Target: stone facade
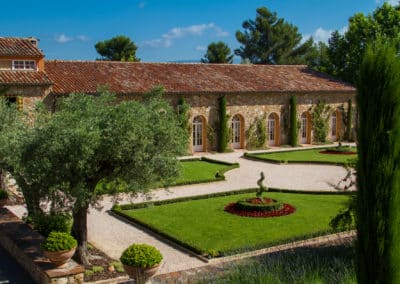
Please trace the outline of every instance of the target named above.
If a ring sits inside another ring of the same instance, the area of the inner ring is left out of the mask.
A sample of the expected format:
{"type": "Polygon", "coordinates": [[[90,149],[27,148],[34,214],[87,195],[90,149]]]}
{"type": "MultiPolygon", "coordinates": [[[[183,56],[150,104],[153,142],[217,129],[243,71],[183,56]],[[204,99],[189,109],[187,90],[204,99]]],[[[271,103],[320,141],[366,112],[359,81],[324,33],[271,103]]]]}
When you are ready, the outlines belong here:
{"type": "MultiPolygon", "coordinates": [[[[251,94],[230,94],[226,95],[228,120],[230,125],[233,116],[238,115],[242,118],[242,122],[240,134],[242,142],[239,148],[247,148],[246,131],[255,120],[256,117],[266,120],[266,126],[268,129],[268,117],[273,116],[277,118],[275,122],[277,126],[275,137],[275,146],[284,145],[289,143],[289,109],[290,98],[294,95],[297,99],[297,111],[299,122],[303,113],[308,113],[309,119],[308,123],[311,124],[311,114],[313,109],[318,102],[323,102],[330,106],[330,113],[337,112],[336,129],[338,133],[336,137],[332,137],[332,121],[329,120],[328,126],[327,141],[336,141],[339,136],[342,137],[345,130],[345,125],[344,120],[348,105],[348,100],[351,99],[354,103],[355,93],[346,93],[283,93],[251,94]]],[[[190,106],[190,113],[189,124],[192,124],[194,118],[200,116],[204,119],[203,136],[203,140],[207,140],[207,130],[214,129],[215,132],[218,121],[218,98],[221,96],[217,94],[202,94],[198,95],[183,95],[184,99],[190,106]]],[[[165,97],[175,108],[181,95],[166,95],[165,97]]],[[[215,141],[211,145],[210,141],[205,141],[203,151],[212,151],[216,149],[215,141]]],[[[313,139],[312,125],[308,125],[310,136],[306,143],[301,143],[299,137],[299,144],[307,144],[312,143],[313,139]]],[[[193,135],[191,135],[189,146],[189,150],[193,152],[193,135]]]]}

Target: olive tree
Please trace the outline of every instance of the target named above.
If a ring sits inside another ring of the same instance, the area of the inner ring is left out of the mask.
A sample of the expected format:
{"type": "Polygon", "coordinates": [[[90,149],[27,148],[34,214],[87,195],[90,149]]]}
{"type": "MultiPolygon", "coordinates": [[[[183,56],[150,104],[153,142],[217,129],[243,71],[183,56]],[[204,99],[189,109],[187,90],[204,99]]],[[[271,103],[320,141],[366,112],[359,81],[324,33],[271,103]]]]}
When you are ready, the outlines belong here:
{"type": "Polygon", "coordinates": [[[125,184],[127,191],[136,192],[144,192],[156,184],[168,184],[178,173],[176,156],[184,151],[186,143],[182,130],[177,121],[176,115],[169,105],[159,97],[160,89],[146,95],[144,102],[130,101],[117,103],[113,95],[106,93],[96,96],[81,94],[72,94],[60,102],[58,110],[54,113],[49,121],[41,127],[35,129],[30,148],[26,148],[22,155],[22,160],[26,166],[27,173],[32,179],[46,175],[46,179],[39,178],[44,188],[48,189],[47,196],[66,195],[72,203],[72,212],[73,220],[72,233],[78,241],[78,247],[75,259],[82,263],[89,263],[87,252],[87,215],[89,207],[97,201],[99,197],[97,186],[100,181],[105,183],[117,181],[125,184]]]}

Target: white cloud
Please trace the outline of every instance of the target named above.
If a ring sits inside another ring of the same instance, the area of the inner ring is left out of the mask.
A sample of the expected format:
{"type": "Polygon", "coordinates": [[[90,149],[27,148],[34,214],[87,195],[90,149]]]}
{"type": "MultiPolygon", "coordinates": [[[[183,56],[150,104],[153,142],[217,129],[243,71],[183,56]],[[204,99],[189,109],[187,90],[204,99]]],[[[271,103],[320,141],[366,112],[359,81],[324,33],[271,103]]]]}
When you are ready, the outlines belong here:
{"type": "Polygon", "coordinates": [[[388,2],[390,5],[395,6],[396,6],[400,4],[399,1],[400,0],[388,0],[384,1],[380,0],[375,0],[376,3],[379,4],[383,2],[388,2]]]}
{"type": "Polygon", "coordinates": [[[159,47],[160,46],[166,47],[170,47],[175,39],[183,38],[189,36],[201,36],[206,31],[214,31],[216,36],[221,37],[225,37],[229,35],[228,32],[224,31],[218,26],[212,23],[205,24],[193,25],[185,27],[177,27],[173,28],[166,33],[165,33],[159,38],[141,42],[140,45],[145,46],[159,47]]]}
{"type": "MultiPolygon", "coordinates": [[[[319,27],[312,35],[308,34],[303,35],[302,42],[304,42],[307,40],[312,36],[314,40],[314,42],[318,42],[321,41],[327,43],[331,35],[334,30],[327,30],[321,27],[319,27]]],[[[344,34],[347,30],[348,28],[349,27],[345,26],[338,30],[340,34],[344,34]]]]}
{"type": "Polygon", "coordinates": [[[90,40],[89,37],[88,37],[84,35],[80,35],[76,37],[78,38],[77,39],[83,42],[89,41],[90,40]]]}
{"type": "Polygon", "coordinates": [[[73,40],[73,38],[71,37],[69,37],[64,34],[60,34],[60,35],[55,36],[55,41],[59,43],[65,43],[73,40]]]}
{"type": "Polygon", "coordinates": [[[203,52],[207,50],[207,47],[205,46],[196,46],[195,49],[197,51],[202,51],[203,52]]]}

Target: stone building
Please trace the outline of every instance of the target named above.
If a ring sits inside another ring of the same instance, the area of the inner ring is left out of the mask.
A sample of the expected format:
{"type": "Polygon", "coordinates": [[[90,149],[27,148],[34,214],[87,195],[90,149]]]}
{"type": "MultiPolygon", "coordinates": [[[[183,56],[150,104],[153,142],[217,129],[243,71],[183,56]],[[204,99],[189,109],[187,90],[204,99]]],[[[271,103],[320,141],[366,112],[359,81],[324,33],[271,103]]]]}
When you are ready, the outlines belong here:
{"type": "Polygon", "coordinates": [[[321,73],[316,72],[303,65],[255,65],[209,64],[144,63],[97,61],[77,61],[43,60],[43,55],[37,47],[37,41],[30,39],[0,38],[0,88],[7,87],[6,94],[8,98],[16,97],[25,109],[31,109],[35,100],[42,100],[52,110],[58,98],[74,92],[93,94],[97,93],[99,87],[106,87],[122,100],[139,99],[141,95],[156,86],[164,86],[164,97],[173,107],[177,107],[179,99],[183,97],[190,106],[189,125],[192,133],[189,143],[192,152],[215,150],[215,134],[218,123],[218,98],[225,96],[227,103],[227,110],[232,148],[249,148],[250,144],[249,130],[259,121],[263,122],[267,138],[264,146],[277,146],[288,143],[290,98],[296,95],[300,144],[311,144],[313,140],[312,110],[318,102],[323,102],[330,107],[327,138],[333,142],[342,136],[345,129],[344,119],[349,99],[354,99],[356,90],[353,86],[321,73]]]}

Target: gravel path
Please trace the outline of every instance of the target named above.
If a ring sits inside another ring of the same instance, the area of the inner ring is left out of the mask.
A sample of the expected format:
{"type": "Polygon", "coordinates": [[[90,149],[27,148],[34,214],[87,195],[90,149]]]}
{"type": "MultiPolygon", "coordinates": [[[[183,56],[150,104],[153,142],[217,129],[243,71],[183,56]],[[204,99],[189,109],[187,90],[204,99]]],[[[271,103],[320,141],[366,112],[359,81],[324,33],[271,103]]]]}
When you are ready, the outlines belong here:
{"type": "MultiPolygon", "coordinates": [[[[174,187],[167,190],[159,189],[152,192],[152,199],[157,200],[219,192],[255,187],[262,170],[266,177],[265,184],[270,187],[274,187],[301,190],[312,190],[335,191],[333,185],[337,185],[346,174],[346,170],[341,166],[318,165],[302,165],[298,164],[284,165],[278,165],[248,160],[240,157],[243,153],[239,151],[234,153],[207,155],[207,157],[220,160],[240,163],[240,168],[225,172],[226,181],[202,184],[174,187]]],[[[124,249],[132,243],[146,243],[157,247],[161,252],[164,258],[158,274],[162,274],[207,265],[203,261],[162,241],[145,231],[131,225],[110,215],[107,211],[113,206],[113,200],[109,197],[105,197],[101,202],[102,210],[91,209],[88,218],[88,240],[98,248],[113,258],[118,259],[124,249]]],[[[146,197],[140,196],[134,199],[123,196],[122,203],[143,201],[146,197]]],[[[10,207],[20,217],[24,209],[16,206],[10,207]]]]}

